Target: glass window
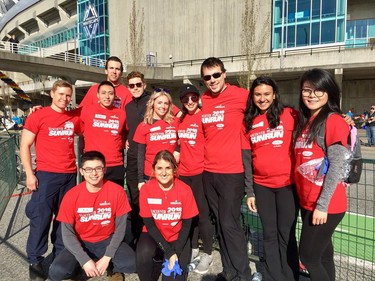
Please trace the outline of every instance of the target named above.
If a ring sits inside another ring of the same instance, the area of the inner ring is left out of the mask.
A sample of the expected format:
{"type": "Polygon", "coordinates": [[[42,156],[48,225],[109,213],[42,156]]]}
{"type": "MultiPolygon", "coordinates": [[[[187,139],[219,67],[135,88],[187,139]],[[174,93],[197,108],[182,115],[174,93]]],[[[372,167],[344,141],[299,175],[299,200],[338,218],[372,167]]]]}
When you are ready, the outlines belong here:
{"type": "Polygon", "coordinates": [[[330,20],[328,21],[324,21],[323,20],[321,29],[322,31],[321,38],[321,42],[322,44],[333,43],[335,42],[335,20],[330,20]]]}
{"type": "Polygon", "coordinates": [[[299,24],[301,25],[297,25],[296,44],[297,48],[299,46],[308,46],[310,42],[310,25],[308,24],[299,24]]]}
{"type": "Polygon", "coordinates": [[[322,0],[322,18],[327,17],[332,17],[336,16],[336,1],[334,0],[322,0]]]}
{"type": "Polygon", "coordinates": [[[286,30],[287,30],[286,39],[287,37],[286,47],[288,48],[295,47],[295,27],[294,25],[292,26],[288,26],[286,30]]]}
{"type": "Polygon", "coordinates": [[[336,42],[344,42],[345,40],[345,23],[343,19],[341,19],[337,21],[337,27],[336,42]]]}
{"type": "Polygon", "coordinates": [[[310,0],[300,0],[299,2],[298,0],[297,8],[296,17],[298,21],[305,20],[309,20],[310,16],[310,0]]]}
{"type": "Polygon", "coordinates": [[[320,22],[316,22],[312,24],[311,37],[311,45],[316,45],[320,44],[320,22]]]}
{"type": "Polygon", "coordinates": [[[321,15],[320,11],[321,9],[320,3],[321,5],[321,0],[312,0],[312,19],[316,19],[320,18],[320,13],[321,15]]]}
{"type": "Polygon", "coordinates": [[[290,23],[294,22],[296,18],[296,0],[289,0],[287,1],[288,5],[286,5],[286,12],[288,20],[287,22],[290,23]]]}

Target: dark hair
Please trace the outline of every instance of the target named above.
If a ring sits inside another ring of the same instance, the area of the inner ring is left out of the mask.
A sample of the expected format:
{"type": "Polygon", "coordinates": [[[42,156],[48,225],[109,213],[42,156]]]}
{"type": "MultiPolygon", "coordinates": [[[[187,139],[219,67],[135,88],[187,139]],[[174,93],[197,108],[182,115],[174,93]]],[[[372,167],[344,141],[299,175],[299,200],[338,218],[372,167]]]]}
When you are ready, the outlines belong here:
{"type": "Polygon", "coordinates": [[[176,161],[173,155],[170,151],[166,150],[160,150],[156,155],[152,164],[153,171],[154,170],[156,165],[159,160],[164,160],[170,163],[171,163],[174,173],[175,174],[177,174],[177,168],[178,166],[176,161]]]}
{"type": "Polygon", "coordinates": [[[254,118],[261,114],[259,108],[254,104],[253,100],[254,92],[255,88],[261,85],[266,85],[271,86],[274,94],[275,94],[275,98],[266,113],[267,118],[270,128],[275,128],[279,125],[280,121],[280,116],[285,106],[281,103],[280,98],[279,90],[277,85],[275,81],[271,78],[266,76],[262,76],[255,79],[252,84],[250,90],[247,102],[244,119],[247,132],[251,130],[254,118]]]}
{"type": "Polygon", "coordinates": [[[219,58],[213,57],[209,57],[202,63],[200,71],[201,73],[201,77],[203,77],[203,68],[212,68],[218,66],[219,66],[222,72],[226,72],[226,70],[223,63],[219,58]]]}
{"type": "MultiPolygon", "coordinates": [[[[188,114],[188,111],[182,102],[180,98],[180,100],[182,105],[181,110],[182,113],[179,119],[180,119],[180,122],[182,122],[187,114],[188,114]]],[[[202,108],[202,106],[200,100],[198,100],[198,104],[198,108],[202,108]]],[[[190,93],[196,95],[198,98],[199,99],[200,96],[199,95],[195,93],[190,93]]]]}
{"type": "Polygon", "coordinates": [[[144,74],[140,73],[142,72],[137,71],[133,71],[131,72],[127,75],[127,81],[128,81],[133,78],[140,78],[144,84],[144,74]]]}
{"type": "Polygon", "coordinates": [[[106,164],[105,157],[101,152],[95,151],[89,151],[84,153],[83,153],[81,157],[81,167],[83,167],[83,166],[86,161],[97,160],[101,161],[105,167],[106,164]]]}
{"type": "Polygon", "coordinates": [[[105,69],[109,68],[108,67],[108,62],[111,61],[119,62],[121,64],[120,69],[122,73],[123,71],[123,64],[121,60],[116,56],[112,56],[108,58],[105,65],[105,69]]]}
{"type": "Polygon", "coordinates": [[[311,112],[303,102],[303,98],[300,92],[299,105],[299,121],[297,125],[296,136],[297,138],[302,133],[307,126],[309,126],[308,132],[308,136],[306,144],[311,144],[318,134],[320,128],[323,122],[326,122],[329,113],[333,112],[341,114],[340,103],[341,94],[340,92],[340,88],[332,74],[325,70],[316,68],[307,71],[302,75],[300,83],[300,91],[306,81],[307,82],[316,89],[327,93],[328,97],[328,101],[321,109],[317,115],[310,124],[309,120],[311,116],[311,112]]]}
{"type": "Polygon", "coordinates": [[[97,92],[98,91],[99,93],[100,88],[105,85],[110,86],[112,87],[114,92],[115,92],[115,88],[111,82],[106,80],[104,81],[103,81],[99,84],[97,92]]]}

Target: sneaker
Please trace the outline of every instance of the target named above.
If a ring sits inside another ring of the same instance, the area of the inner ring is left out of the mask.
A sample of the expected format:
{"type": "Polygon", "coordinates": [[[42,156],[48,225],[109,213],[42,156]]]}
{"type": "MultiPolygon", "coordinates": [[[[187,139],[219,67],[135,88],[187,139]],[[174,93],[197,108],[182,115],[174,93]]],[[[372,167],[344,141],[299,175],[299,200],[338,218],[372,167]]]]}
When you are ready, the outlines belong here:
{"type": "Polygon", "coordinates": [[[42,281],[46,280],[46,276],[45,276],[43,268],[41,263],[38,263],[34,264],[29,264],[29,280],[36,281],[42,281]]]}
{"type": "Polygon", "coordinates": [[[192,249],[191,262],[196,259],[197,259],[201,258],[199,256],[199,248],[194,248],[192,249]]]}
{"type": "Polygon", "coordinates": [[[110,281],[124,281],[125,279],[124,274],[119,272],[114,273],[108,274],[108,276],[107,280],[110,281]]]}
{"type": "Polygon", "coordinates": [[[212,262],[212,255],[209,255],[205,253],[203,253],[200,258],[200,261],[198,265],[194,271],[200,274],[204,274],[207,273],[210,266],[212,262]]]}

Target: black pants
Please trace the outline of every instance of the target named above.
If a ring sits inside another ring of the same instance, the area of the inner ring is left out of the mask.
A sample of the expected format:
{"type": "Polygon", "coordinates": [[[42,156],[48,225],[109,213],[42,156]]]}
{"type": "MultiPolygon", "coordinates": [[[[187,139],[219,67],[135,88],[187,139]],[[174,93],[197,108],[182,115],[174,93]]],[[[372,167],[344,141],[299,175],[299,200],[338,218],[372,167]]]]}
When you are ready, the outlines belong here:
{"type": "Polygon", "coordinates": [[[138,179],[137,158],[134,158],[128,155],[127,157],[126,180],[127,187],[129,191],[131,207],[132,209],[130,213],[131,221],[131,228],[132,234],[134,239],[138,239],[142,231],[143,224],[143,220],[139,214],[140,210],[139,205],[139,198],[138,179]]]}
{"type": "Polygon", "coordinates": [[[211,256],[212,251],[213,237],[213,226],[211,222],[210,216],[210,212],[207,199],[205,193],[203,183],[203,174],[199,174],[194,176],[180,176],[179,178],[185,183],[191,187],[194,197],[198,207],[199,213],[198,217],[193,220],[192,231],[192,248],[198,248],[198,237],[199,235],[203,242],[203,251],[211,256]]]}
{"type": "Polygon", "coordinates": [[[120,165],[116,166],[108,167],[106,168],[105,179],[109,180],[123,187],[124,187],[124,180],[125,172],[125,168],[123,165],[120,165]]]}
{"type": "MultiPolygon", "coordinates": [[[[49,272],[49,278],[53,281],[57,281],[70,278],[74,278],[78,271],[80,265],[74,256],[68,250],[64,249],[54,260],[50,267],[49,272]]],[[[125,243],[121,243],[113,258],[110,260],[113,265],[113,272],[129,273],[133,273],[136,269],[135,258],[135,254],[133,250],[125,243]]],[[[103,257],[108,246],[111,240],[111,236],[110,238],[104,240],[96,243],[82,242],[82,245],[85,251],[89,256],[92,260],[96,261],[103,257]]]]}
{"type": "Polygon", "coordinates": [[[312,225],[312,218],[313,212],[301,208],[302,224],[301,236],[299,248],[301,261],[305,266],[309,272],[311,281],[335,281],[335,268],[333,256],[333,251],[332,236],[335,229],[346,213],[332,214],[328,214],[327,221],[325,224],[317,225],[312,225]]]}
{"type": "Polygon", "coordinates": [[[229,275],[237,275],[242,279],[248,279],[251,275],[247,253],[247,245],[243,229],[242,229],[240,220],[242,200],[244,196],[244,173],[232,174],[218,174],[205,171],[203,174],[203,182],[206,189],[206,195],[211,209],[216,218],[220,247],[221,258],[224,272],[229,275]]]}
{"type": "Polygon", "coordinates": [[[269,188],[258,184],[254,184],[254,189],[256,200],[257,209],[262,223],[263,230],[265,261],[265,280],[270,281],[290,281],[299,279],[299,262],[295,230],[298,211],[298,201],[295,186],[292,185],[280,188],[269,188]]]}
{"type": "MultiPolygon", "coordinates": [[[[137,244],[136,257],[137,271],[140,281],[151,281],[156,266],[156,262],[162,263],[165,259],[164,257],[164,253],[158,246],[154,239],[146,232],[142,232],[140,236],[139,240],[137,244]]],[[[182,253],[178,257],[178,261],[183,272],[183,275],[177,275],[175,280],[172,276],[166,276],[162,275],[162,281],[170,281],[174,280],[181,281],[187,280],[187,265],[189,264],[191,256],[191,251],[190,240],[188,239],[183,249],[182,253]]]]}

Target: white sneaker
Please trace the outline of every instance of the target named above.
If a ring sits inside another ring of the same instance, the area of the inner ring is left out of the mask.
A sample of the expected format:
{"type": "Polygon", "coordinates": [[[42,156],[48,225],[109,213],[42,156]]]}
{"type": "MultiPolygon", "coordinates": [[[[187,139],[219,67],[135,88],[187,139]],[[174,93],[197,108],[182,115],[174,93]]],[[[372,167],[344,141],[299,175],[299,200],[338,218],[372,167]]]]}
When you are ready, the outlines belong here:
{"type": "Polygon", "coordinates": [[[212,255],[209,255],[205,253],[202,253],[200,257],[200,261],[198,265],[194,271],[200,274],[204,274],[207,273],[210,266],[212,262],[212,255]]]}
{"type": "Polygon", "coordinates": [[[199,258],[199,248],[194,248],[192,249],[191,262],[194,260],[199,260],[200,256],[199,258]]]}

